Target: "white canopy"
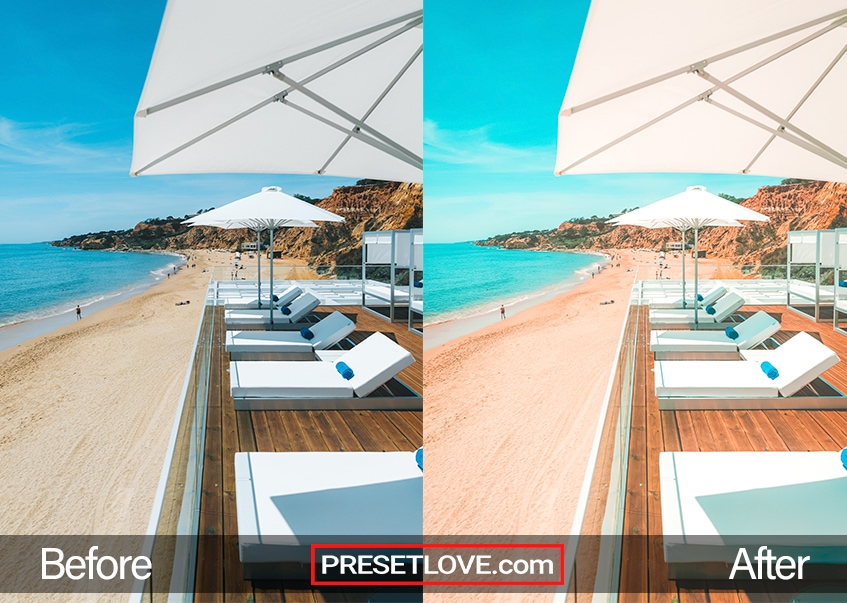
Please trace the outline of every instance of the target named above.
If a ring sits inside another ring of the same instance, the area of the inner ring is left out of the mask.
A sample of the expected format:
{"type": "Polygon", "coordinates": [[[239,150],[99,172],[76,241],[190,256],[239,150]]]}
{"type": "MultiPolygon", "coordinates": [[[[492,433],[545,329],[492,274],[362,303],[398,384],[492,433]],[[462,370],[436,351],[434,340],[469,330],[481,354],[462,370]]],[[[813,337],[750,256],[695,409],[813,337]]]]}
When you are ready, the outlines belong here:
{"type": "Polygon", "coordinates": [[[135,119],[132,174],[236,172],[275,173],[309,173],[418,182],[422,180],[422,0],[329,0],[319,3],[260,0],[233,2],[226,0],[169,0],[135,119]]]}
{"type": "Polygon", "coordinates": [[[593,0],[559,119],[559,139],[555,173],[672,172],[743,173],[772,176],[847,181],[847,121],[841,117],[847,92],[847,7],[842,0],[745,0],[712,0],[708,2],[593,0]]]}
{"type": "Polygon", "coordinates": [[[654,228],[670,227],[679,230],[698,229],[707,226],[743,226],[739,220],[768,221],[768,217],[707,191],[703,186],[690,186],[685,191],[616,217],[608,222],[619,225],[633,225],[654,228]]]}
{"type": "Polygon", "coordinates": [[[206,225],[227,228],[248,228],[254,230],[263,230],[294,226],[316,227],[315,221],[343,222],[345,218],[284,193],[278,186],[263,187],[260,192],[190,218],[184,222],[193,225],[206,225]]]}

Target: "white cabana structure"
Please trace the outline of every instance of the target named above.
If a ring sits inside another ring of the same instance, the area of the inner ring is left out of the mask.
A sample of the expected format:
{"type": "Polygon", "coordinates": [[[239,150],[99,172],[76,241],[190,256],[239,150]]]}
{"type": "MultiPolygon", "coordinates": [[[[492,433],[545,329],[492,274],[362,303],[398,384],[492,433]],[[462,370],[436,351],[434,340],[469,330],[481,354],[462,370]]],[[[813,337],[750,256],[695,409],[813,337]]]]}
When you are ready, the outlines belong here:
{"type": "Polygon", "coordinates": [[[265,0],[235,3],[224,0],[169,0],[135,119],[131,175],[232,172],[317,174],[416,182],[422,182],[422,4],[420,0],[330,0],[319,5],[265,0]]]}
{"type": "Polygon", "coordinates": [[[816,230],[814,231],[792,231],[788,233],[787,264],[786,272],[788,284],[788,307],[818,320],[824,318],[823,314],[831,312],[833,301],[833,288],[832,275],[835,265],[835,230],[816,230]]]}
{"type": "Polygon", "coordinates": [[[841,0],[787,0],[776,7],[768,0],[716,0],[705,4],[662,0],[628,2],[593,0],[560,114],[556,174],[642,172],[737,173],[847,181],[847,121],[839,118],[847,88],[847,7],[841,0]]]}
{"type": "Polygon", "coordinates": [[[423,248],[424,238],[423,229],[411,229],[410,234],[410,247],[409,256],[410,260],[409,271],[409,296],[410,300],[409,319],[409,329],[414,332],[423,335],[423,319],[424,287],[423,248]]]}
{"type": "Polygon", "coordinates": [[[422,271],[423,259],[422,247],[423,243],[422,228],[412,230],[375,231],[363,233],[362,256],[362,305],[373,312],[386,317],[393,322],[397,320],[411,321],[411,312],[422,313],[423,307],[422,287],[415,288],[414,271],[422,271]]]}

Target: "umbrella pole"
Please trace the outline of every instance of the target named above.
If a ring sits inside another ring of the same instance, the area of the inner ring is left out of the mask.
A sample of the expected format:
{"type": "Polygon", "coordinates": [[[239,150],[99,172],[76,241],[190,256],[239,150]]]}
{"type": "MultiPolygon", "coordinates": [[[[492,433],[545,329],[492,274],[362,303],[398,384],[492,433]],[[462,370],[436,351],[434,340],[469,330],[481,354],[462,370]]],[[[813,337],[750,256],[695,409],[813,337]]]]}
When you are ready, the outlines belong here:
{"type": "Polygon", "coordinates": [[[695,318],[694,329],[699,330],[699,323],[698,316],[699,304],[696,300],[698,299],[698,274],[699,258],[698,235],[698,229],[695,225],[694,231],[695,230],[694,236],[695,246],[694,244],[695,251],[694,294],[695,304],[694,306],[695,310],[694,314],[695,318]]]}
{"type": "MultiPolygon", "coordinates": [[[[685,257],[686,253],[685,246],[685,228],[680,230],[682,237],[681,249],[682,261],[682,292],[683,308],[685,309],[687,306],[686,296],[685,281],[686,276],[685,273],[685,257]]],[[[695,299],[695,305],[696,303],[696,297],[695,299]]]]}
{"type": "Polygon", "coordinates": [[[270,275],[269,294],[271,302],[269,305],[270,309],[270,314],[269,312],[271,329],[273,329],[273,311],[274,307],[273,300],[273,264],[274,266],[273,257],[273,244],[274,230],[271,226],[270,231],[270,242],[269,246],[270,252],[270,275]]]}
{"type": "Polygon", "coordinates": [[[261,254],[261,230],[256,229],[257,239],[257,268],[258,290],[258,308],[262,309],[261,308],[262,301],[261,290],[261,264],[260,260],[261,254]]]}

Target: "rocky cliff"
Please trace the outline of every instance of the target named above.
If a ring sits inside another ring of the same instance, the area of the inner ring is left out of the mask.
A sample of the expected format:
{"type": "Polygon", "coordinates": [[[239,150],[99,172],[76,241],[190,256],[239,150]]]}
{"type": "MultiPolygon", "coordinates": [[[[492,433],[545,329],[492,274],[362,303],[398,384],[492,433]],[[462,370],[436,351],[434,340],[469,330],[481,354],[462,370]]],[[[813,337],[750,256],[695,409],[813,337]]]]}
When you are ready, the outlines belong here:
{"type": "MultiPolygon", "coordinates": [[[[770,217],[769,223],[747,223],[744,228],[707,228],[701,232],[699,243],[709,256],[729,259],[738,264],[784,263],[787,233],[793,230],[811,230],[847,227],[847,184],[816,181],[797,182],[787,181],[782,185],[761,187],[755,195],[745,200],[740,204],[770,217]]],[[[654,248],[659,250],[668,242],[679,240],[679,234],[671,229],[649,229],[627,226],[614,227],[604,223],[608,218],[592,217],[563,222],[556,229],[501,235],[477,243],[483,245],[495,245],[516,249],[556,250],[561,249],[654,248]]]]}
{"type": "MultiPolygon", "coordinates": [[[[275,234],[274,246],[288,256],[305,260],[314,265],[361,264],[361,236],[363,231],[417,228],[422,227],[422,186],[418,184],[362,181],[355,186],[339,187],[327,198],[317,201],[316,205],[344,217],[345,223],[325,223],[318,228],[302,229],[283,229],[275,234]]],[[[150,219],[138,224],[131,230],[100,232],[74,236],[52,243],[57,246],[72,246],[84,249],[145,250],[217,249],[237,250],[243,242],[255,242],[256,234],[246,229],[228,230],[209,227],[187,227],[181,223],[187,216],[179,218],[170,216],[163,219],[150,219]]]]}

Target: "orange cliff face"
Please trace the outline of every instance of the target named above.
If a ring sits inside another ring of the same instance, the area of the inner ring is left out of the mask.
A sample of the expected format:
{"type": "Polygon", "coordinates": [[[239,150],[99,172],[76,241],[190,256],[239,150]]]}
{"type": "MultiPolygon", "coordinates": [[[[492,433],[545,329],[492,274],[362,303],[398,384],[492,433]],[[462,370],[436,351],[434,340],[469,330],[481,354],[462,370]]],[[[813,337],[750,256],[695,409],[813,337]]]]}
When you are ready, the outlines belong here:
{"type": "MultiPolygon", "coordinates": [[[[771,222],[765,223],[748,222],[743,228],[716,227],[703,229],[699,237],[699,245],[709,256],[731,260],[734,264],[748,264],[783,263],[788,231],[813,230],[847,227],[847,183],[812,181],[803,183],[761,187],[754,196],[740,203],[746,207],[768,216],[771,222]]],[[[588,248],[659,248],[666,243],[680,240],[680,234],[670,229],[653,230],[628,226],[620,226],[591,240],[588,248]]],[[[559,231],[572,225],[566,222],[559,226],[559,231]]],[[[689,245],[693,240],[689,234],[689,245]]]]}

